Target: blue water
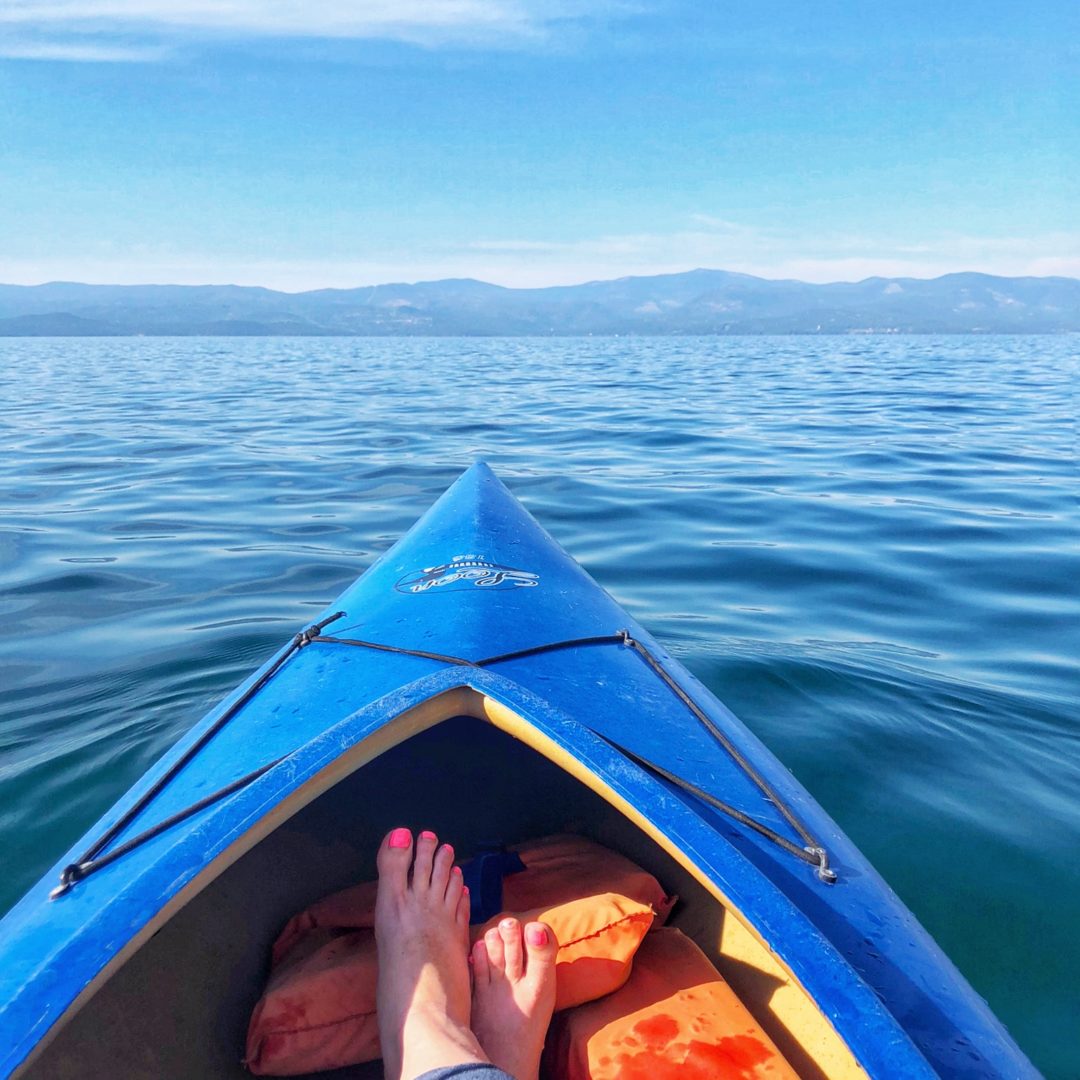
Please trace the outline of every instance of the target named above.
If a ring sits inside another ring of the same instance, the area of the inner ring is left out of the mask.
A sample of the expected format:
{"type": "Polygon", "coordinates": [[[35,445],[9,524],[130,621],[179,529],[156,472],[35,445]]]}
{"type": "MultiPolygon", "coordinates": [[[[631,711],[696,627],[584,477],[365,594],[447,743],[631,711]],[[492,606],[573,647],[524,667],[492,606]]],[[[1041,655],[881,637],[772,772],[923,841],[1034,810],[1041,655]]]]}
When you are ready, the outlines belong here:
{"type": "Polygon", "coordinates": [[[0,341],[0,911],[10,905],[180,733],[394,541],[471,460],[484,456],[563,545],[754,729],[851,834],[1050,1078],[1079,1076],[1080,894],[1080,543],[1076,427],[1078,338],[774,338],[730,339],[52,339],[0,341]]]}

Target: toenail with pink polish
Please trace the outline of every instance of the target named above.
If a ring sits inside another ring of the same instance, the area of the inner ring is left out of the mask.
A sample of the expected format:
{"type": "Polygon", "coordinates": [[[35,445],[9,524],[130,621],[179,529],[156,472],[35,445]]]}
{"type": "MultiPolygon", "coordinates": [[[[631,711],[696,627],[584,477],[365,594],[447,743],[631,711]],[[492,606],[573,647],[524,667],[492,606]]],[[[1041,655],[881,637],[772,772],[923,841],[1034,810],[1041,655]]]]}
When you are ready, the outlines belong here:
{"type": "Polygon", "coordinates": [[[420,833],[420,838],[426,840],[430,841],[434,841],[437,839],[436,834],[430,831],[425,830],[420,833]]]}
{"type": "Polygon", "coordinates": [[[514,928],[516,924],[516,920],[512,918],[506,918],[501,921],[500,926],[505,929],[509,930],[514,928]]]}
{"type": "Polygon", "coordinates": [[[526,937],[527,943],[533,946],[545,946],[548,942],[548,933],[546,929],[542,927],[528,927],[526,933],[526,937]]]}
{"type": "Polygon", "coordinates": [[[411,840],[411,835],[408,829],[404,828],[399,828],[392,831],[388,840],[388,847],[396,849],[403,849],[409,847],[411,840]]]}

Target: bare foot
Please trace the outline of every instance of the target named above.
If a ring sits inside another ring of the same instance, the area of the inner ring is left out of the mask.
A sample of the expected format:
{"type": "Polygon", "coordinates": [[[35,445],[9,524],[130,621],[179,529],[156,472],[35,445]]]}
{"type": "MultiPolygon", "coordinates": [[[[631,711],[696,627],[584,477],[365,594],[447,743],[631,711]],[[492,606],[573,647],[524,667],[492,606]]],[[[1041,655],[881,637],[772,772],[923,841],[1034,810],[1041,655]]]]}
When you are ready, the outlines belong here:
{"type": "Polygon", "coordinates": [[[477,941],[472,951],[474,981],[472,1023],[480,1045],[494,1064],[518,1080],[537,1080],[540,1060],[555,1001],[555,962],[558,945],[552,929],[543,923],[528,923],[523,930],[517,918],[506,918],[477,941]]]}
{"type": "Polygon", "coordinates": [[[435,834],[422,832],[414,842],[407,828],[393,830],[383,841],[378,854],[379,879],[375,913],[375,932],[379,963],[377,990],[378,1022],[386,1080],[411,1080],[434,1068],[489,1061],[469,1027],[471,1006],[467,953],[469,902],[459,868],[453,866],[454,852],[450,845],[439,846],[435,834]]]}

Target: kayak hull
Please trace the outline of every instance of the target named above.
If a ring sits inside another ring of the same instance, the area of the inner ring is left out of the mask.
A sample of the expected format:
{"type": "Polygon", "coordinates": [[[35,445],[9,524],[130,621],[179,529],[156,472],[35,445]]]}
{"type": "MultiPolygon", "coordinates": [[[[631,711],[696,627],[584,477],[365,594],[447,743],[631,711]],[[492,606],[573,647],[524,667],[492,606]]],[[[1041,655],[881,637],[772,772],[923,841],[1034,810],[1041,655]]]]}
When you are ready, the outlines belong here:
{"type": "MultiPolygon", "coordinates": [[[[640,627],[541,529],[485,466],[471,468],[407,535],[319,617],[343,613],[316,641],[295,650],[111,843],[112,848],[273,761],[260,776],[49,899],[61,871],[132,807],[272,668],[272,659],[179,742],[0,923],[0,1075],[33,1070],[50,1038],[158,933],[266,838],[353,776],[446,724],[480,723],[523,745],[602,800],[737,919],[740,928],[816,1009],[843,1051],[823,1075],[1014,1077],[1038,1075],[997,1020],[851,842],[760,741],[640,627]],[[611,638],[622,629],[644,644],[661,668],[754,767],[828,852],[838,881],[826,885],[810,865],[642,764],[647,761],[738,808],[768,829],[802,843],[777,807],[639,654],[613,640],[541,651],[537,647],[588,638],[611,638]],[[376,651],[359,640],[405,651],[376,651]]],[[[476,789],[460,779],[460,800],[476,789]]]]}

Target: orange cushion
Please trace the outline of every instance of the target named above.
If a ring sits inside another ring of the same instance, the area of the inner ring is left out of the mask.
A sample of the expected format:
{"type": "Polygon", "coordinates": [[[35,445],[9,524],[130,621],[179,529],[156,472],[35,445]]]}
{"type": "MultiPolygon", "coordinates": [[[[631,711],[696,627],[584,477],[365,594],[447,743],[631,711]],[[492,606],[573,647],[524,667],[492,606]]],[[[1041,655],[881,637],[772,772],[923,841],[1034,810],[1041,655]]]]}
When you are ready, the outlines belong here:
{"type": "Polygon", "coordinates": [[[551,907],[569,900],[606,893],[616,893],[651,907],[662,924],[676,898],[667,896],[655,877],[624,856],[583,837],[570,834],[558,834],[513,847],[526,866],[525,871],[506,876],[503,883],[503,908],[508,911],[522,912],[541,907],[551,907]]]}
{"type": "Polygon", "coordinates": [[[556,1010],[568,1009],[617,990],[628,979],[635,954],[654,921],[654,912],[650,906],[614,893],[606,893],[570,901],[550,907],[540,907],[527,911],[505,911],[472,931],[474,941],[508,914],[513,914],[523,922],[540,921],[550,925],[559,944],[556,960],[556,1010]]]}
{"type": "MultiPolygon", "coordinates": [[[[525,865],[526,870],[506,876],[503,883],[503,907],[505,911],[515,912],[553,906],[580,897],[613,892],[651,906],[662,924],[677,898],[667,896],[655,878],[627,858],[586,838],[571,834],[557,834],[513,847],[525,865]]],[[[304,936],[317,929],[356,929],[373,927],[376,883],[367,882],[327,896],[290,919],[273,945],[273,964],[277,965],[304,936]]]]}
{"type": "MultiPolygon", "coordinates": [[[[376,962],[373,929],[376,883],[369,882],[329,895],[290,919],[273,945],[271,978],[250,1020],[245,1061],[255,1075],[290,1075],[339,1067],[380,1058],[375,1011],[376,962]]],[[[624,857],[584,838],[564,834],[524,844],[516,848],[527,869],[504,878],[503,897],[505,911],[528,921],[538,918],[551,924],[561,945],[557,959],[557,1007],[564,1009],[620,987],[628,975],[634,952],[655,918],[664,919],[675,899],[666,897],[656,879],[624,857]]]]}
{"type": "Polygon", "coordinates": [[[553,1020],[545,1053],[545,1064],[550,1080],[796,1080],[796,1075],[735,994],[696,945],[677,929],[664,928],[647,935],[634,960],[632,973],[624,986],[613,994],[560,1014],[553,1020]]]}

